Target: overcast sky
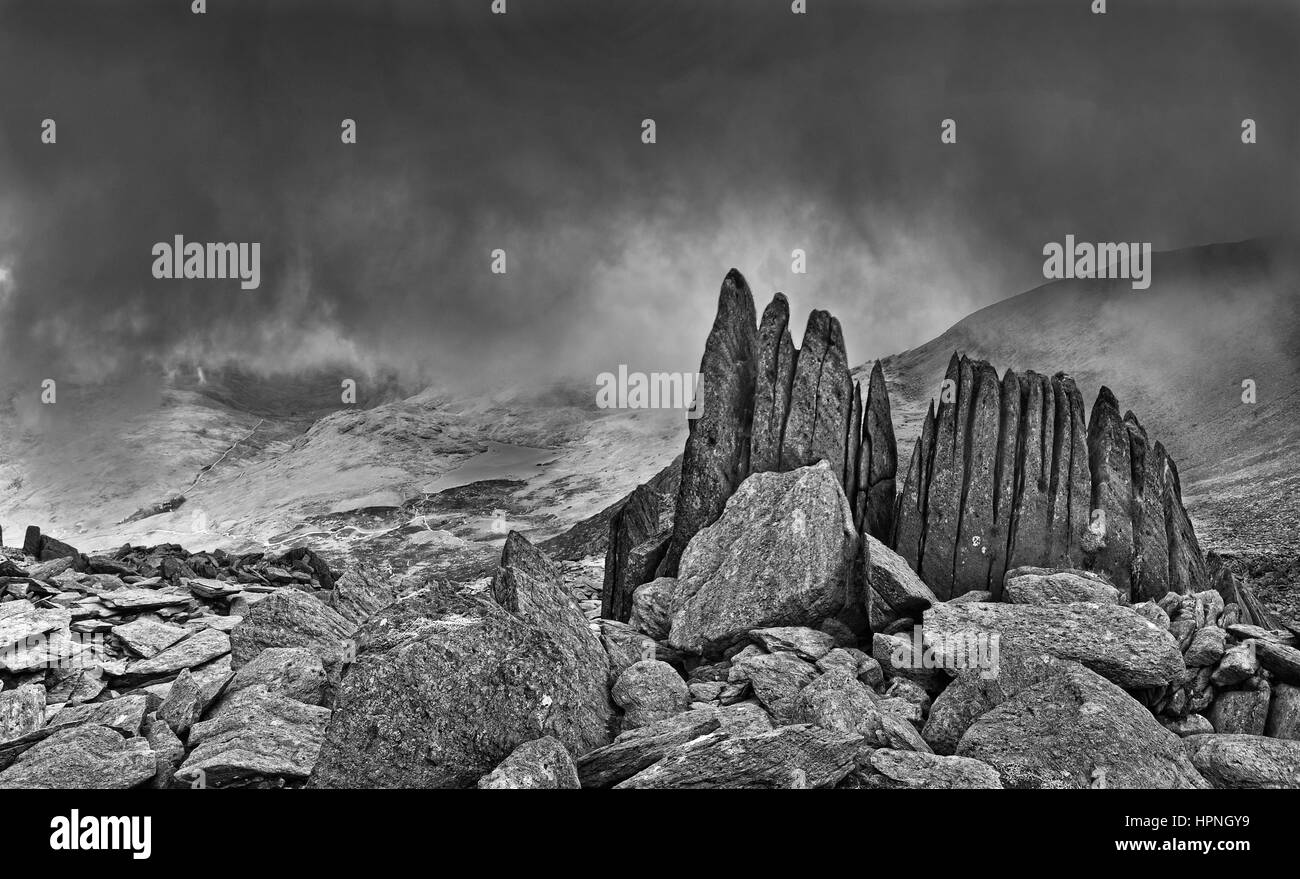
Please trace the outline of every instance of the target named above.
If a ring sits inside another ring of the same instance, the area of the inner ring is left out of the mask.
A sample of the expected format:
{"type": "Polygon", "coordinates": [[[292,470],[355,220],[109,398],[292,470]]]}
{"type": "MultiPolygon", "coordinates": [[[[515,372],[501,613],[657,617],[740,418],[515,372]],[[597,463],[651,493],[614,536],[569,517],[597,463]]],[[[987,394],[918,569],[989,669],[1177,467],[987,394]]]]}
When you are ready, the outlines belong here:
{"type": "Polygon", "coordinates": [[[733,265],[747,275],[761,308],[776,289],[790,295],[799,334],[808,309],[825,307],[841,318],[853,362],[917,346],[976,308],[1041,284],[1042,246],[1070,234],[1094,241],[1151,241],[1156,250],[1293,231],[1300,176],[1300,1],[1110,2],[1107,16],[1091,15],[1091,0],[977,2],[808,0],[808,15],[791,15],[788,0],[509,0],[506,16],[490,15],[490,0],[210,1],[207,15],[192,15],[188,0],[122,3],[0,0],[0,366],[7,378],[52,377],[81,381],[184,359],[278,369],[344,358],[451,382],[503,372],[530,377],[590,376],[625,362],[646,369],[695,369],[724,274],[733,265]],[[261,242],[262,288],[246,293],[235,282],[154,280],[151,246],[179,234],[189,240],[261,242]],[[1259,144],[1240,143],[1242,118],[1257,119],[1259,144]],[[357,120],[358,144],[340,143],[341,119],[357,120]],[[940,144],[942,119],[956,119],[958,143],[940,144]],[[790,273],[792,249],[807,251],[808,274],[790,273]],[[506,250],[508,274],[490,273],[492,249],[506,250]],[[40,143],[42,119],[57,121],[57,144],[40,143]],[[658,143],[641,143],[641,119],[655,119],[658,143]]]}

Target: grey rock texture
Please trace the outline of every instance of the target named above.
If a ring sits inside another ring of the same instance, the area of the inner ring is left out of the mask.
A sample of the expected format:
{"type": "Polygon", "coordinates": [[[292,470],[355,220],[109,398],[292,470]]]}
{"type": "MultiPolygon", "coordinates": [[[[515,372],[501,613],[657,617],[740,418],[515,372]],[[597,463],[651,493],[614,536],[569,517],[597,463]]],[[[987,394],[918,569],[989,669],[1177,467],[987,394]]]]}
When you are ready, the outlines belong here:
{"type": "Polygon", "coordinates": [[[743,276],[733,268],[724,280],[719,296],[718,311],[701,360],[699,414],[689,422],[689,434],[682,460],[680,485],[670,541],[657,571],[659,576],[676,576],[682,555],[693,537],[721,515],[727,500],[748,474],[754,400],[758,367],[758,345],[754,299],[743,276]]]}
{"type": "Polygon", "coordinates": [[[579,780],[577,771],[570,756],[561,743],[552,737],[543,738],[522,744],[491,772],[480,779],[477,785],[478,789],[579,789],[579,780]]]}
{"type": "Polygon", "coordinates": [[[847,578],[857,543],[851,512],[837,477],[825,463],[784,473],[759,473],[746,480],[728,502],[722,517],[695,536],[681,562],[669,641],[676,648],[711,655],[720,653],[755,629],[774,626],[813,626],[839,611],[845,601],[847,578]]]}
{"type": "Polygon", "coordinates": [[[1153,442],[1131,411],[1122,418],[1114,394],[1103,386],[1086,421],[1081,394],[1069,375],[1006,372],[1000,380],[991,365],[953,354],[936,409],[928,413],[895,507],[892,544],[942,601],[978,589],[1000,597],[1007,569],[1027,566],[1084,569],[1105,574],[1126,601],[1159,597],[1169,590],[1186,593],[1208,588],[1208,573],[1182,502],[1176,467],[1159,442],[1153,442]]]}
{"type": "Polygon", "coordinates": [[[659,761],[617,785],[615,789],[729,788],[745,789],[778,788],[820,788],[834,786],[854,768],[856,754],[862,745],[862,738],[856,735],[830,732],[811,725],[789,725],[766,732],[735,735],[722,731],[708,734],[682,746],[659,761]]]}
{"type": "Polygon", "coordinates": [[[126,789],[141,785],[153,778],[157,768],[155,755],[143,737],[125,738],[117,731],[106,726],[87,724],[60,730],[27,750],[7,769],[0,773],[0,789],[126,789]]]}
{"type": "Polygon", "coordinates": [[[926,611],[924,625],[927,633],[959,640],[963,633],[997,634],[1000,639],[1032,651],[1078,662],[1126,688],[1163,686],[1184,672],[1183,658],[1168,633],[1154,625],[1128,607],[1088,603],[1041,606],[986,603],[952,605],[941,603],[926,611]]]}
{"type": "Polygon", "coordinates": [[[611,698],[624,712],[622,728],[626,730],[644,726],[690,709],[690,693],[684,680],[669,664],[656,660],[643,660],[633,664],[620,675],[611,690],[611,698]]]}
{"type": "Polygon", "coordinates": [[[1185,748],[1194,766],[1216,789],[1300,789],[1300,742],[1269,738],[1256,735],[1227,735],[1213,734],[1191,736],[1183,740],[1185,748]]]}
{"type": "Polygon", "coordinates": [[[443,587],[393,604],[367,622],[357,634],[359,653],[343,681],[310,785],[322,787],[464,787],[474,785],[522,743],[550,735],[577,757],[610,741],[614,710],[608,698],[608,664],[604,650],[577,606],[548,572],[549,560],[518,535],[511,534],[493,587],[496,600],[443,587]]]}
{"type": "Polygon", "coordinates": [[[1003,789],[997,770],[987,764],[975,759],[904,750],[877,749],[869,752],[848,780],[840,785],[861,788],[898,790],[1003,789]]]}
{"type": "Polygon", "coordinates": [[[1209,787],[1182,750],[1179,739],[1158,724],[1148,711],[1121,689],[1092,671],[1076,667],[1052,676],[1024,690],[983,715],[963,734],[956,755],[978,759],[992,765],[999,773],[1003,786],[1013,788],[1085,788],[1089,787],[1198,789],[1209,787]]]}

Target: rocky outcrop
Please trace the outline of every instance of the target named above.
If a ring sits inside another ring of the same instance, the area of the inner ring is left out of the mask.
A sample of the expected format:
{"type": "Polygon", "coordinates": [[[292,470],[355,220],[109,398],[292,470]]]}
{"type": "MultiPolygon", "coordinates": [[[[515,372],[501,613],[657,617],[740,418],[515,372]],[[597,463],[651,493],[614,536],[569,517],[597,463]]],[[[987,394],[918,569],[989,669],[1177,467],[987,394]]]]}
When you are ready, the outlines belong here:
{"type": "Polygon", "coordinates": [[[1081,394],[1068,374],[1007,373],[1000,379],[991,365],[953,354],[936,407],[928,412],[896,505],[892,544],[943,601],[976,590],[1001,596],[1007,569],[1019,567],[1083,568],[1105,574],[1126,599],[1158,598],[1168,591],[1201,591],[1208,583],[1206,567],[1182,504],[1176,469],[1161,445],[1151,441],[1132,412],[1121,418],[1115,395],[1103,387],[1086,422],[1081,394]]]}
{"type": "Polygon", "coordinates": [[[754,300],[743,276],[733,268],[724,280],[719,297],[718,312],[706,343],[700,369],[700,389],[695,404],[698,416],[690,420],[671,537],[657,572],[658,576],[676,576],[681,556],[696,533],[717,519],[731,495],[748,474],[753,411],[758,365],[758,346],[754,300]]]}
{"type": "MultiPolygon", "coordinates": [[[[699,419],[692,420],[680,471],[667,512],[648,486],[639,487],[611,517],[602,608],[604,618],[625,622],[631,613],[631,597],[637,587],[657,577],[677,577],[682,556],[692,537],[719,517],[727,500],[750,474],[788,471],[825,461],[847,498],[856,533],[869,534],[886,543],[893,543],[896,500],[897,452],[884,373],[877,361],[864,388],[854,382],[840,322],[826,311],[814,310],[809,316],[799,349],[792,342],[789,301],[778,292],[766,307],[755,331],[753,299],[741,275],[733,269],[724,281],[717,315],[702,359],[699,419]]],[[[858,614],[865,626],[864,607],[858,614]]]]}

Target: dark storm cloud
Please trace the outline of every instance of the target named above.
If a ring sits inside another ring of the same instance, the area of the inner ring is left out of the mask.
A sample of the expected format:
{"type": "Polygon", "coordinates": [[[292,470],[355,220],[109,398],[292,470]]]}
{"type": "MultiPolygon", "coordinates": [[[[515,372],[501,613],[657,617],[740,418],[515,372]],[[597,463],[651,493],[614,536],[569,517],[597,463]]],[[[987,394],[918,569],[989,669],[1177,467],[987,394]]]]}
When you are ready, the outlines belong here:
{"type": "Polygon", "coordinates": [[[785,0],[626,3],[510,0],[506,17],[489,15],[490,2],[209,2],[207,16],[191,15],[188,1],[113,3],[0,3],[0,268],[0,353],[8,377],[92,377],[182,360],[282,369],[339,359],[457,381],[502,372],[531,377],[599,372],[620,361],[664,369],[693,369],[725,270],[740,267],[762,304],[778,288],[790,294],[797,312],[826,306],[842,318],[854,361],[920,344],[975,308],[1041,283],[1041,245],[1070,233],[1089,240],[1149,240],[1159,249],[1294,230],[1298,18],[1296,3],[1264,1],[1226,4],[1113,2],[1108,16],[1091,16],[1084,0],[989,3],[810,1],[808,16],[792,16],[785,0]],[[263,286],[243,293],[236,282],[153,280],[149,247],[179,234],[196,241],[261,241],[263,286]],[[1246,115],[1259,120],[1260,144],[1242,146],[1238,126],[1246,115]],[[38,126],[47,116],[58,121],[58,145],[41,145],[38,126]],[[958,145],[939,144],[939,121],[957,119],[958,145]],[[357,119],[359,144],[339,143],[342,118],[357,119]],[[808,251],[809,274],[789,273],[791,249],[808,251]],[[507,250],[509,274],[490,274],[490,251],[507,250]],[[658,144],[639,142],[643,117],[657,120],[658,144]]]}

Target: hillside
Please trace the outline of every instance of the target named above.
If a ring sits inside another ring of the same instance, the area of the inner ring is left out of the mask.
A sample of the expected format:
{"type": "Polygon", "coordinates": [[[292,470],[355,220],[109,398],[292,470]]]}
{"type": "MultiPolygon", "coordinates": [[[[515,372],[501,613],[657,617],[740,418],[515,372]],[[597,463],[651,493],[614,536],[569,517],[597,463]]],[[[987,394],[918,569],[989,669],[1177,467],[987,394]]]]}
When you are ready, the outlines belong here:
{"type": "MultiPolygon", "coordinates": [[[[1072,373],[1089,407],[1102,384],[1112,388],[1123,408],[1139,413],[1149,433],[1162,442],[1178,463],[1186,502],[1204,547],[1238,551],[1276,547],[1291,540],[1300,517],[1300,420],[1293,414],[1300,403],[1300,286],[1297,282],[1297,249],[1293,242],[1251,240],[1155,254],[1151,289],[1134,292],[1127,281],[1058,281],[999,302],[970,315],[928,343],[882,360],[892,403],[895,427],[904,461],[918,433],[928,399],[936,396],[950,357],[955,350],[1007,369],[1072,373]],[[1257,403],[1242,403],[1244,379],[1255,381],[1257,403]]],[[[864,382],[871,364],[863,364],[854,375],[864,382]]]]}

